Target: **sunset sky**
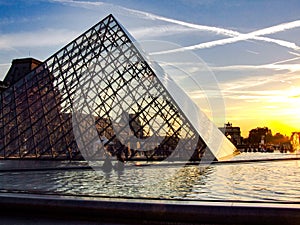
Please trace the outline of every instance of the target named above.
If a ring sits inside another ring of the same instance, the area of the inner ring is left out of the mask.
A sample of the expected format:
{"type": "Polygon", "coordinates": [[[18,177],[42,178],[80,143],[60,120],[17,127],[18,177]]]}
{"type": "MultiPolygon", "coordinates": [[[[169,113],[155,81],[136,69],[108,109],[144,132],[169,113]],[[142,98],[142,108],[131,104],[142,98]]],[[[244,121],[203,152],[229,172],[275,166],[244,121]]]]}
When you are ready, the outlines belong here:
{"type": "Polygon", "coordinates": [[[178,56],[173,58],[175,67],[183,68],[189,79],[184,84],[191,97],[201,105],[208,115],[225,115],[224,119],[212,118],[218,126],[223,126],[224,122],[230,121],[235,126],[240,126],[244,137],[247,137],[250,129],[266,126],[270,128],[274,134],[278,132],[290,136],[292,131],[300,131],[300,2],[296,0],[284,1],[271,0],[259,1],[184,0],[164,1],[128,0],[123,1],[119,0],[102,1],[42,0],[22,1],[0,0],[0,78],[3,79],[13,58],[33,57],[43,61],[109,14],[113,14],[118,20],[138,42],[152,41],[152,43],[170,43],[171,48],[166,51],[156,48],[147,50],[150,55],[178,56]],[[191,62],[180,57],[187,53],[198,58],[200,63],[191,62]]]}

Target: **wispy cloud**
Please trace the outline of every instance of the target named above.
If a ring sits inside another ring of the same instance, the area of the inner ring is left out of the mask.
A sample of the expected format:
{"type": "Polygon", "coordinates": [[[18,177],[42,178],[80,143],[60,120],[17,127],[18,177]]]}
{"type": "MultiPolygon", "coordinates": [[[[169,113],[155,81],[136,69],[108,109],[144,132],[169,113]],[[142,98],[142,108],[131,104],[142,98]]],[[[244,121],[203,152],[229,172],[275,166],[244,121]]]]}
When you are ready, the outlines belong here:
{"type": "Polygon", "coordinates": [[[275,75],[271,76],[258,76],[252,77],[247,76],[247,77],[229,81],[225,82],[219,84],[222,91],[222,92],[230,94],[231,92],[236,90],[241,91],[253,89],[253,88],[267,90],[265,89],[275,88],[275,86],[280,86],[280,89],[281,88],[285,87],[281,84],[284,84],[288,86],[291,86],[291,84],[295,83],[295,86],[300,79],[300,75],[296,72],[293,74],[279,73],[275,75]]]}
{"type": "Polygon", "coordinates": [[[213,71],[248,71],[255,70],[270,69],[274,70],[273,72],[277,70],[278,71],[283,70],[287,73],[296,72],[296,71],[300,71],[300,64],[283,64],[271,63],[273,64],[255,65],[237,65],[221,66],[215,67],[217,66],[212,66],[209,68],[213,71]]]}
{"type": "Polygon", "coordinates": [[[155,19],[184,26],[203,31],[215,32],[214,33],[232,37],[232,38],[223,39],[199,44],[174,50],[159,53],[168,53],[180,51],[185,50],[190,50],[208,48],[220,45],[230,44],[235,42],[248,40],[250,39],[268,42],[274,43],[294,50],[300,50],[300,47],[294,43],[282,40],[265,37],[260,37],[267,34],[271,34],[295,28],[300,26],[300,20],[282,24],[259,30],[245,34],[233,30],[216,27],[207,26],[181,21],[174,19],[164,17],[149,13],[146,13],[141,11],[124,8],[126,10],[138,15],[142,15],[147,17],[151,19],[155,19]]]}
{"type": "MultiPolygon", "coordinates": [[[[217,27],[201,25],[182,21],[165,17],[142,11],[138,10],[131,9],[117,5],[114,5],[114,8],[118,10],[115,11],[121,10],[120,9],[126,12],[144,19],[157,20],[179,25],[195,29],[204,31],[208,31],[227,36],[235,36],[239,35],[239,32],[233,31],[234,30],[225,29],[217,27]]],[[[90,6],[101,6],[105,5],[109,6],[113,6],[112,4],[101,2],[82,1],[66,0],[51,0],[54,2],[58,2],[75,6],[87,7],[90,6]]]]}
{"type": "Polygon", "coordinates": [[[267,65],[229,65],[227,66],[210,66],[210,69],[215,72],[221,71],[224,72],[228,71],[230,72],[239,71],[243,72],[245,71],[258,70],[270,67],[267,65]]]}
{"type": "Polygon", "coordinates": [[[274,26],[254,31],[246,34],[240,33],[237,36],[203,43],[186,47],[184,47],[172,50],[153,53],[151,54],[163,54],[176,52],[180,51],[191,50],[202,49],[214,47],[216,46],[230,44],[241,41],[252,40],[250,39],[258,40],[275,43],[285,47],[291,48],[294,50],[300,50],[300,47],[293,43],[281,40],[273,39],[264,37],[260,37],[260,36],[284,31],[295,28],[300,27],[300,20],[281,24],[274,26]]]}
{"type": "Polygon", "coordinates": [[[252,51],[250,50],[246,50],[247,52],[257,55],[260,53],[258,52],[252,51]]]}
{"type": "Polygon", "coordinates": [[[76,32],[68,30],[62,29],[44,29],[46,30],[41,30],[33,32],[24,32],[8,34],[4,35],[0,35],[0,49],[4,50],[13,49],[19,47],[43,47],[59,45],[64,44],[67,42],[69,42],[72,38],[76,37],[76,32]]]}
{"type": "Polygon", "coordinates": [[[75,6],[86,7],[102,6],[104,5],[112,7],[118,12],[124,11],[137,16],[144,19],[157,20],[179,25],[190,28],[202,31],[212,32],[220,35],[229,36],[230,38],[207,42],[196,45],[181,48],[162,52],[156,53],[158,54],[175,52],[179,51],[201,49],[214,47],[220,45],[231,44],[240,41],[251,40],[249,39],[267,42],[274,43],[281,46],[295,50],[300,50],[300,47],[293,43],[288,41],[266,37],[263,37],[263,35],[275,33],[295,28],[300,26],[300,20],[295,21],[288,23],[281,24],[263,29],[244,34],[237,31],[232,30],[218,27],[202,25],[178,20],[161,16],[146,12],[138,10],[131,9],[124,7],[107,3],[101,2],[84,1],[64,0],[52,0],[52,1],[75,6]]]}
{"type": "MultiPolygon", "coordinates": [[[[294,103],[299,103],[300,93],[298,89],[297,95],[292,95],[297,92],[290,88],[283,89],[278,88],[273,90],[222,90],[222,96],[218,96],[216,97],[223,98],[225,102],[239,102],[239,104],[230,105],[230,110],[240,110],[244,111],[245,107],[249,107],[248,103],[256,105],[259,109],[280,109],[281,105],[285,105],[285,109],[293,108],[297,107],[294,103]]],[[[207,99],[207,95],[204,94],[200,91],[196,91],[192,93],[193,99],[198,99],[203,100],[207,99]]],[[[209,100],[212,103],[214,103],[210,97],[209,100]]],[[[255,108],[249,108],[249,110],[255,110],[255,108]]]]}
{"type": "Polygon", "coordinates": [[[291,98],[300,98],[300,94],[298,95],[291,96],[291,98]]]}
{"type": "MultiPolygon", "coordinates": [[[[260,37],[267,34],[271,34],[298,27],[300,26],[300,20],[288,23],[286,23],[271,27],[259,30],[245,34],[235,31],[228,29],[221,28],[217,27],[207,26],[191,23],[186,22],[164,17],[155,15],[150,13],[124,8],[129,11],[136,14],[145,16],[150,18],[172,23],[188,27],[199,30],[212,32],[223,35],[233,37],[231,38],[223,39],[215,41],[208,42],[179,49],[175,50],[177,51],[186,50],[190,50],[206,48],[213,47],[218,45],[222,45],[251,39],[274,43],[294,50],[300,50],[300,47],[294,43],[282,40],[265,37],[260,37]]],[[[172,52],[171,50],[166,52],[172,52]]]]}
{"type": "Polygon", "coordinates": [[[80,5],[82,7],[84,6],[89,8],[90,6],[94,7],[97,6],[101,6],[105,4],[109,4],[107,3],[102,2],[96,1],[98,2],[92,1],[82,1],[66,0],[49,0],[49,2],[54,2],[66,4],[73,5],[73,6],[80,5]]]}
{"type": "Polygon", "coordinates": [[[195,31],[194,29],[177,25],[159,25],[157,26],[153,26],[145,28],[143,27],[135,28],[131,29],[131,33],[133,34],[136,39],[145,38],[149,39],[150,38],[157,37],[168,36],[176,34],[182,34],[187,32],[191,32],[195,31]]]}

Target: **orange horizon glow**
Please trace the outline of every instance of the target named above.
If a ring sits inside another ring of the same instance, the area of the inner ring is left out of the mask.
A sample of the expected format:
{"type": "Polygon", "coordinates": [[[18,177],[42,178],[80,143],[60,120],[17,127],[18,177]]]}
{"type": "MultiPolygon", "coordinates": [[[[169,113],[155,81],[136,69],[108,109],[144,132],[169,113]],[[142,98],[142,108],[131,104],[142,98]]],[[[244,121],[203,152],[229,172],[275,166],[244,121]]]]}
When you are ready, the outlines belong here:
{"type": "Polygon", "coordinates": [[[245,138],[247,138],[249,135],[249,131],[258,127],[268,127],[268,129],[270,129],[272,133],[272,135],[276,135],[274,134],[279,133],[288,137],[292,136],[292,132],[300,132],[300,128],[295,127],[288,124],[285,124],[279,121],[266,121],[266,122],[261,124],[259,123],[251,125],[247,124],[243,124],[243,122],[242,122],[239,124],[233,124],[233,126],[237,126],[241,128],[241,136],[245,138]]]}
{"type": "Polygon", "coordinates": [[[255,108],[254,104],[250,104],[249,108],[245,107],[245,110],[241,111],[241,117],[237,117],[235,116],[237,112],[232,115],[228,115],[230,123],[233,123],[233,126],[239,126],[243,137],[248,137],[250,130],[259,127],[267,127],[271,130],[273,135],[279,133],[289,137],[291,136],[292,132],[300,132],[300,109],[299,111],[300,101],[298,104],[299,98],[295,98],[293,102],[287,102],[284,104],[278,104],[278,106],[269,107],[267,108],[258,104],[257,104],[255,108]]]}
{"type": "Polygon", "coordinates": [[[300,88],[295,86],[298,84],[292,84],[289,88],[282,90],[274,91],[277,95],[272,95],[256,96],[249,98],[233,100],[229,97],[227,101],[226,116],[227,120],[233,125],[241,128],[241,135],[245,138],[247,138],[250,130],[259,127],[267,127],[271,130],[273,135],[277,133],[290,137],[293,132],[300,132],[300,88]]]}

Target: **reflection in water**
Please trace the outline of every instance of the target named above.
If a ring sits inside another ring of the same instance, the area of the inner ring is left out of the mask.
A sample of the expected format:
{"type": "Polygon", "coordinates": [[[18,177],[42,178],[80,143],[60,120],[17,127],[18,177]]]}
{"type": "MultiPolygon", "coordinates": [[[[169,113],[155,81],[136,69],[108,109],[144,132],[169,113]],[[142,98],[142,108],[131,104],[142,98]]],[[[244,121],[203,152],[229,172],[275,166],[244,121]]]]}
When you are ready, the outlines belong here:
{"type": "Polygon", "coordinates": [[[190,193],[193,189],[195,184],[199,182],[204,186],[208,175],[211,174],[212,170],[210,167],[188,166],[184,166],[186,167],[181,168],[175,176],[168,180],[164,182],[161,182],[163,188],[159,188],[162,190],[167,190],[169,197],[181,199],[186,198],[190,193]]]}
{"type": "Polygon", "coordinates": [[[139,167],[135,167],[122,164],[118,165],[113,161],[111,171],[77,170],[56,170],[17,172],[0,172],[0,192],[7,192],[11,191],[37,193],[49,193],[75,195],[122,197],[147,198],[174,199],[211,200],[234,200],[300,202],[300,189],[297,187],[300,182],[300,161],[287,161],[240,164],[215,164],[208,167],[192,166],[179,167],[175,166],[139,167]],[[167,176],[170,174],[175,174],[172,176],[167,176]],[[152,181],[156,181],[155,185],[152,181]]]}

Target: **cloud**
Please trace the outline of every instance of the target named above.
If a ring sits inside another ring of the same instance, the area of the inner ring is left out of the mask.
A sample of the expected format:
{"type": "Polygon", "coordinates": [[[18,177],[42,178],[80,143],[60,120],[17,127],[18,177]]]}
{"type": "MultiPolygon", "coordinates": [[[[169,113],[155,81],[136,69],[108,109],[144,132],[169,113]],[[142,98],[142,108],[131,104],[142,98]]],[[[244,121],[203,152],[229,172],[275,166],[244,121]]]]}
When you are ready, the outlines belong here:
{"type": "Polygon", "coordinates": [[[276,86],[280,86],[278,88],[282,89],[284,87],[289,86],[293,83],[295,83],[299,82],[300,78],[300,73],[299,75],[296,71],[294,74],[281,73],[271,76],[262,76],[264,75],[249,77],[248,75],[247,77],[234,80],[232,80],[225,82],[219,84],[221,88],[222,92],[227,93],[229,94],[234,92],[235,90],[242,91],[249,90],[254,88],[257,89],[261,89],[265,90],[272,89],[276,88],[276,86]]]}
{"type": "Polygon", "coordinates": [[[212,41],[186,47],[165,51],[158,52],[156,53],[151,53],[154,54],[164,54],[171,53],[188,50],[193,50],[209,48],[221,45],[231,44],[236,42],[249,40],[253,39],[255,40],[259,40],[267,42],[275,43],[284,47],[290,48],[294,50],[300,50],[300,47],[298,46],[294,43],[286,41],[275,39],[264,37],[260,37],[260,36],[284,31],[295,28],[300,27],[300,20],[281,24],[274,26],[254,31],[246,34],[240,33],[234,37],[226,38],[218,40],[212,41]]]}
{"type": "Polygon", "coordinates": [[[300,57],[298,54],[298,57],[291,58],[286,60],[283,60],[268,64],[256,65],[238,65],[219,67],[211,67],[212,70],[215,71],[219,70],[224,71],[246,71],[255,70],[260,71],[265,69],[271,71],[273,79],[283,82],[285,82],[289,80],[295,80],[300,78],[299,71],[300,73],[300,57]]]}
{"type": "Polygon", "coordinates": [[[24,47],[43,47],[59,45],[64,44],[69,41],[77,35],[76,32],[64,29],[43,29],[45,30],[40,30],[33,32],[24,32],[2,35],[0,35],[0,49],[4,50],[15,49],[13,48],[24,47]]]}
{"type": "Polygon", "coordinates": [[[291,98],[300,98],[300,94],[298,95],[291,96],[291,98]]]}
{"type": "Polygon", "coordinates": [[[226,29],[210,26],[201,25],[182,21],[165,17],[142,11],[138,10],[131,9],[117,5],[101,2],[84,1],[64,0],[52,0],[52,2],[56,2],[73,6],[85,7],[91,8],[91,6],[107,6],[112,7],[114,8],[116,12],[123,13],[119,10],[125,11],[128,16],[128,12],[129,13],[143,19],[157,20],[166,22],[179,25],[190,28],[205,31],[213,32],[219,34],[221,34],[227,36],[236,36],[240,33],[232,30],[226,29]]]}
{"type": "Polygon", "coordinates": [[[218,67],[214,66],[210,66],[210,69],[213,71],[241,71],[239,72],[254,70],[271,69],[275,71],[286,71],[286,73],[300,71],[300,64],[281,64],[271,63],[273,64],[255,65],[239,65],[221,66],[218,67]]]}
{"type": "Polygon", "coordinates": [[[156,37],[168,36],[176,34],[182,34],[186,32],[191,32],[196,31],[193,29],[184,27],[176,25],[161,25],[157,26],[153,26],[145,28],[145,27],[134,28],[130,30],[130,31],[135,38],[138,39],[147,38],[147,39],[151,38],[156,37]]]}
{"type": "Polygon", "coordinates": [[[258,52],[252,51],[250,50],[246,50],[247,52],[257,55],[260,53],[258,52]]]}
{"type": "MultiPolygon", "coordinates": [[[[225,39],[203,43],[196,45],[186,47],[173,50],[174,51],[179,51],[199,49],[209,48],[214,47],[219,45],[223,45],[237,42],[238,41],[243,41],[251,39],[256,40],[274,43],[278,45],[296,50],[300,50],[300,47],[294,43],[282,40],[265,37],[260,37],[267,34],[271,34],[295,28],[300,26],[300,20],[295,21],[281,24],[263,29],[252,32],[245,34],[232,30],[218,27],[201,25],[193,23],[190,23],[170,18],[165,17],[142,11],[138,10],[131,9],[124,7],[115,5],[115,9],[119,9],[117,11],[123,10],[144,19],[157,20],[175,24],[194,29],[202,31],[212,32],[217,34],[232,37],[225,39]]],[[[54,2],[58,2],[75,6],[87,7],[89,8],[92,6],[102,6],[104,5],[112,7],[114,5],[108,3],[100,2],[83,1],[63,0],[53,0],[54,2]]],[[[160,54],[165,53],[172,52],[172,50],[168,50],[170,51],[160,52],[160,54]]]]}
{"type": "Polygon", "coordinates": [[[263,100],[262,95],[280,99],[280,96],[287,95],[286,91],[292,89],[296,89],[292,92],[289,92],[289,96],[299,96],[299,89],[292,86],[296,87],[300,85],[300,64],[288,64],[288,62],[292,62],[300,59],[300,57],[295,57],[290,59],[276,62],[270,64],[254,65],[236,65],[216,67],[209,67],[214,71],[220,71],[224,72],[227,71],[231,72],[237,71],[244,75],[240,76],[236,79],[228,79],[225,81],[218,84],[225,97],[232,98],[238,99],[245,98],[255,100],[256,97],[259,101],[263,100]],[[249,76],[250,71],[255,71],[254,75],[249,76]]]}
{"type": "Polygon", "coordinates": [[[291,29],[295,28],[300,26],[300,20],[282,24],[259,30],[246,34],[241,33],[233,30],[216,27],[202,25],[181,21],[174,19],[164,17],[149,13],[146,13],[141,11],[124,8],[126,10],[132,13],[153,19],[159,20],[180,25],[199,30],[203,31],[214,32],[214,33],[232,37],[230,38],[214,41],[204,43],[200,44],[169,51],[161,52],[159,53],[165,53],[169,52],[170,53],[174,51],[190,50],[208,48],[213,47],[218,45],[222,45],[232,43],[239,41],[251,39],[274,43],[294,50],[300,50],[300,47],[293,43],[287,41],[265,37],[261,37],[262,35],[271,34],[291,29]]]}
{"type": "Polygon", "coordinates": [[[75,6],[78,5],[82,7],[83,6],[90,8],[90,7],[101,6],[105,4],[109,4],[107,3],[101,2],[97,1],[99,2],[87,1],[82,1],[66,0],[51,0],[48,2],[52,2],[66,4],[75,6]]]}
{"type": "MultiPolygon", "coordinates": [[[[85,1],[63,0],[52,0],[52,2],[58,2],[63,4],[67,4],[73,6],[77,6],[91,9],[94,7],[100,7],[107,6],[113,10],[119,13],[126,12],[125,15],[129,13],[144,19],[153,20],[157,20],[175,24],[186,27],[202,31],[212,32],[220,35],[229,36],[230,38],[207,42],[199,44],[167,51],[163,51],[156,53],[151,54],[163,54],[180,51],[200,49],[210,48],[216,46],[234,43],[240,41],[250,40],[249,39],[267,42],[274,43],[281,46],[295,50],[300,50],[300,47],[294,43],[282,40],[266,37],[262,37],[263,35],[276,33],[295,28],[300,26],[300,20],[295,21],[281,24],[244,34],[237,31],[232,30],[218,27],[201,25],[187,22],[165,17],[142,11],[138,10],[131,9],[124,7],[107,3],[101,2],[85,1]]],[[[147,33],[147,27],[145,31],[147,33]]]]}
{"type": "Polygon", "coordinates": [[[268,34],[272,34],[280,32],[291,29],[295,28],[300,26],[300,20],[296,20],[296,21],[285,23],[270,27],[262,29],[246,34],[248,36],[260,36],[268,34]]]}
{"type": "Polygon", "coordinates": [[[295,50],[300,50],[300,47],[294,43],[282,40],[269,38],[267,37],[256,37],[252,39],[264,41],[265,42],[274,43],[280,46],[281,46],[295,50]]]}

